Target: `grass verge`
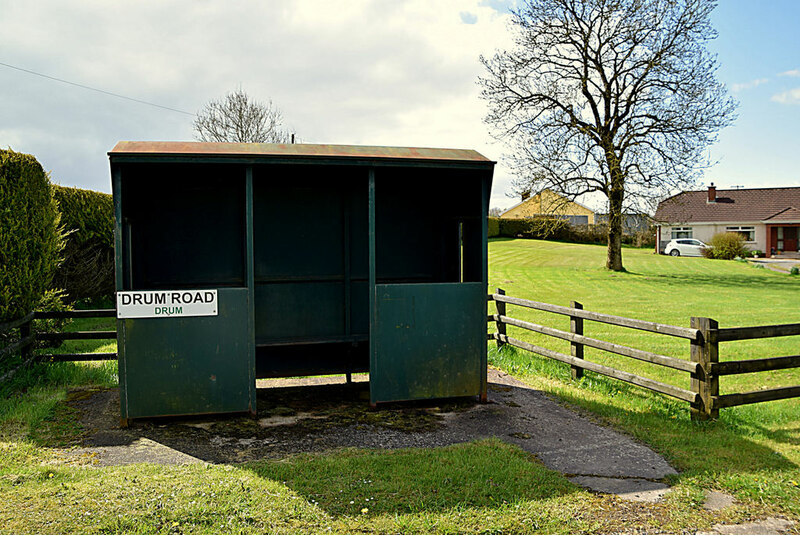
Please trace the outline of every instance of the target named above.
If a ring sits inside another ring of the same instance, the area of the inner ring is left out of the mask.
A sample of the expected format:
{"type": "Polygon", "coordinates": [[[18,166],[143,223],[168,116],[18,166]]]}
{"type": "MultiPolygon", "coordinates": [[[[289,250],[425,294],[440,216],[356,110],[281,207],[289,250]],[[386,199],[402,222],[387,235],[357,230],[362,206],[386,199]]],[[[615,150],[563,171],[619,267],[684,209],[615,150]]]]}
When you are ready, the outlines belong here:
{"type": "MultiPolygon", "coordinates": [[[[589,372],[579,381],[571,381],[569,366],[505,346],[501,351],[490,348],[490,362],[534,386],[625,431],[661,452],[682,474],[674,479],[680,493],[695,497],[712,488],[729,492],[753,510],[800,518],[800,398],[724,409],[718,421],[699,425],[690,421],[688,404],[589,372]]],[[[687,327],[691,316],[707,316],[718,320],[723,327],[800,322],[796,304],[800,298],[800,282],[795,278],[731,261],[663,257],[644,250],[625,249],[627,273],[615,273],[602,269],[605,247],[524,240],[497,240],[490,244],[490,287],[503,287],[509,295],[564,305],[573,299],[583,303],[585,309],[687,327]]],[[[688,360],[689,344],[685,341],[586,321],[586,335],[688,360]]],[[[796,338],[789,337],[723,344],[719,352],[721,361],[797,354],[796,338]]],[[[588,349],[585,358],[689,389],[688,374],[588,349]]],[[[800,384],[800,369],[721,377],[721,393],[726,393],[800,384]]],[[[511,315],[567,331],[570,320],[566,317],[509,307],[511,315]]],[[[510,327],[509,335],[568,354],[570,344],[510,327]]]]}
{"type": "MultiPolygon", "coordinates": [[[[682,473],[673,479],[674,491],[665,503],[652,505],[627,502],[579,489],[520,450],[494,439],[445,448],[389,451],[349,450],[238,465],[128,466],[91,469],[65,454],[81,431],[76,415],[64,401],[71,387],[107,387],[116,383],[116,363],[39,365],[18,376],[0,400],[0,533],[321,533],[603,533],[638,530],[682,532],[772,514],[798,518],[800,429],[796,400],[725,410],[719,422],[701,425],[690,422],[686,405],[591,373],[576,383],[569,380],[569,367],[507,348],[489,353],[492,363],[595,417],[623,429],[663,453],[682,473]],[[741,503],[716,514],[702,509],[703,494],[711,488],[732,492],[741,503]]],[[[543,242],[502,240],[490,244],[491,287],[504,286],[511,295],[564,304],[576,298],[589,309],[686,326],[690,314],[713,316],[725,326],[796,321],[797,281],[740,264],[698,259],[669,259],[626,248],[627,274],[613,274],[601,269],[603,248],[543,242]],[[758,314],[754,304],[771,303],[758,314]]],[[[614,341],[678,356],[689,353],[685,345],[667,345],[657,350],[660,340],[610,333],[614,341]]],[[[756,347],[755,351],[788,354],[794,350],[790,340],[786,346],[756,347]]],[[[114,351],[100,345],[80,349],[66,345],[60,351],[114,351]]],[[[753,348],[724,354],[724,358],[745,358],[753,348]]],[[[89,330],[77,321],[70,329],[89,330]]]]}

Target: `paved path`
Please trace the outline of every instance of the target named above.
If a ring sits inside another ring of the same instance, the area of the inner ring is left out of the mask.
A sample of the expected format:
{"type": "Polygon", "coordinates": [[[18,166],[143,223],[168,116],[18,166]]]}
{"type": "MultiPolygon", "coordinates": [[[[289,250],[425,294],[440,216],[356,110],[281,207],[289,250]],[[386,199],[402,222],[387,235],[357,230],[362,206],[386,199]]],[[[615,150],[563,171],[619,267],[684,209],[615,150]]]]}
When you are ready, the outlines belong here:
{"type": "MultiPolygon", "coordinates": [[[[489,369],[488,404],[476,403],[450,412],[434,407],[425,410],[442,425],[415,432],[369,425],[332,426],[328,428],[305,428],[306,424],[325,417],[325,407],[340,405],[344,397],[351,397],[354,409],[363,406],[368,387],[365,376],[357,376],[355,385],[346,386],[338,377],[259,381],[259,395],[267,399],[284,399],[302,392],[307,398],[308,407],[299,407],[292,415],[263,417],[255,421],[218,418],[155,420],[137,422],[129,429],[118,428],[118,393],[110,392],[94,397],[92,404],[83,407],[85,428],[93,429],[81,454],[92,455],[95,463],[102,466],[138,462],[170,464],[193,462],[237,462],[266,458],[278,458],[299,451],[324,451],[340,447],[388,449],[414,447],[435,447],[492,437],[498,437],[536,455],[547,467],[565,474],[575,483],[599,491],[616,494],[634,500],[657,501],[668,488],[661,479],[676,472],[664,459],[642,444],[610,428],[598,425],[555,402],[545,394],[496,369],[489,369]],[[242,439],[243,428],[248,436],[242,439]]],[[[408,410],[401,406],[381,409],[388,412],[408,410]]]]}
{"type": "Polygon", "coordinates": [[[761,265],[773,271],[784,273],[789,273],[793,267],[800,267],[800,259],[782,258],[773,257],[766,259],[748,259],[749,262],[755,265],[761,265]]]}
{"type": "MultiPolygon", "coordinates": [[[[119,427],[119,392],[115,390],[101,392],[75,404],[83,411],[82,421],[88,432],[86,447],[70,452],[71,456],[88,458],[90,465],[103,466],[141,462],[176,464],[199,462],[226,463],[280,457],[299,451],[325,451],[341,447],[378,448],[436,447],[491,437],[498,437],[536,455],[547,467],[565,474],[571,481],[599,492],[615,494],[630,500],[658,501],[668,489],[662,478],[677,473],[660,455],[630,437],[598,424],[562,406],[543,393],[496,369],[489,369],[489,404],[471,404],[448,413],[437,407],[422,409],[443,424],[435,428],[412,432],[367,424],[329,427],[305,427],[304,423],[317,421],[329,408],[344,405],[347,412],[366,403],[368,389],[367,376],[355,376],[353,385],[345,385],[342,377],[258,381],[259,399],[283,399],[301,393],[310,405],[290,415],[276,416],[260,405],[265,414],[260,419],[212,417],[205,418],[141,420],[125,430],[119,427]]],[[[759,534],[778,534],[792,525],[777,518],[756,523],[734,526],[715,525],[708,535],[759,534]]],[[[723,509],[731,505],[732,497],[718,493],[707,501],[707,509],[723,509]]],[[[401,405],[381,411],[421,410],[401,405]]]]}
{"type": "Polygon", "coordinates": [[[669,488],[661,481],[666,475],[678,474],[663,458],[648,447],[627,436],[606,427],[598,425],[553,401],[549,397],[499,370],[490,370],[490,399],[501,404],[511,403],[536,408],[528,413],[507,413],[508,428],[516,431],[503,439],[516,444],[539,457],[547,467],[564,473],[575,483],[597,491],[614,494],[633,500],[654,501],[660,499],[669,488]]]}
{"type": "MultiPolygon", "coordinates": [[[[555,402],[543,393],[499,370],[490,368],[488,372],[488,404],[479,404],[468,410],[444,413],[445,425],[438,442],[452,443],[491,437],[498,437],[536,455],[547,467],[565,474],[575,483],[597,491],[619,495],[632,500],[655,501],[661,498],[669,487],[661,481],[666,475],[678,474],[663,458],[644,445],[610,428],[598,425],[555,402]]],[[[310,378],[266,381],[258,386],[320,385],[329,382],[340,382],[341,378],[310,378]]],[[[414,446],[406,435],[381,431],[379,447],[389,448],[414,446]]],[[[359,443],[353,444],[351,440],[341,445],[368,447],[374,447],[371,440],[361,437],[359,443]]],[[[356,380],[366,380],[366,376],[358,376],[356,380]]]]}

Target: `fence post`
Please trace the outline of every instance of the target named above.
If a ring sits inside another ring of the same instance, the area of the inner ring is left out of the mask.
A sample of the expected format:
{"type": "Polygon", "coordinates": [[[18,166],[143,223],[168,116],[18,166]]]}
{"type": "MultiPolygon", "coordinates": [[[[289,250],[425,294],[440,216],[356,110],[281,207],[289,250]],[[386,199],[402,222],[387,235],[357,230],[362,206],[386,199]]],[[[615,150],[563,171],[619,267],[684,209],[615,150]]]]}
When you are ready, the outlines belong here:
{"type": "MultiPolygon", "coordinates": [[[[495,301],[498,318],[496,322],[496,328],[499,335],[506,335],[506,324],[500,320],[499,316],[506,316],[506,303],[499,301],[495,301]]],[[[498,349],[502,348],[505,343],[498,338],[496,344],[498,349]]],[[[497,288],[496,293],[500,295],[505,295],[505,291],[501,288],[497,288]]]]}
{"type": "MultiPolygon", "coordinates": [[[[573,334],[584,335],[584,330],[583,319],[575,316],[570,316],[570,332],[573,334]]],[[[584,345],[573,341],[571,344],[571,356],[580,359],[584,359],[584,345]]],[[[571,366],[571,376],[573,380],[577,380],[583,377],[583,368],[576,366],[571,366]]],[[[571,301],[570,306],[575,309],[582,310],[584,305],[576,301],[571,301]]]]}
{"type": "Polygon", "coordinates": [[[699,371],[691,376],[691,388],[693,392],[698,393],[700,398],[698,402],[691,405],[691,419],[695,421],[713,420],[719,418],[719,409],[713,408],[714,398],[719,395],[719,378],[712,373],[712,364],[719,361],[717,333],[718,329],[718,322],[712,319],[703,317],[691,317],[691,327],[701,330],[700,340],[691,341],[691,360],[700,364],[699,371]]]}
{"type": "MultiPolygon", "coordinates": [[[[32,320],[31,320],[19,326],[20,334],[20,341],[31,335],[32,329],[32,320]]],[[[21,354],[22,362],[27,362],[31,355],[33,350],[34,344],[32,343],[25,346],[21,349],[21,354]]]]}

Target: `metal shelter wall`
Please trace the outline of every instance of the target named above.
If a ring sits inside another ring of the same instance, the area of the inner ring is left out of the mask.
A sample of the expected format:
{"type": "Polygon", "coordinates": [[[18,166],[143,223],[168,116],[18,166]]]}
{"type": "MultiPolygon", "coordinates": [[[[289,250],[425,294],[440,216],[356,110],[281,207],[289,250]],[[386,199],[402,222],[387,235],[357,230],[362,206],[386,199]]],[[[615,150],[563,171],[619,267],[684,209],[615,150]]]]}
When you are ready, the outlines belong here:
{"type": "Polygon", "coordinates": [[[122,419],[166,415],[256,411],[255,378],[370,371],[371,403],[486,394],[485,294],[486,290],[486,218],[493,163],[471,151],[369,147],[286,146],[189,143],[122,143],[110,153],[117,227],[117,290],[216,289],[219,302],[219,314],[209,317],[118,319],[122,419]]]}

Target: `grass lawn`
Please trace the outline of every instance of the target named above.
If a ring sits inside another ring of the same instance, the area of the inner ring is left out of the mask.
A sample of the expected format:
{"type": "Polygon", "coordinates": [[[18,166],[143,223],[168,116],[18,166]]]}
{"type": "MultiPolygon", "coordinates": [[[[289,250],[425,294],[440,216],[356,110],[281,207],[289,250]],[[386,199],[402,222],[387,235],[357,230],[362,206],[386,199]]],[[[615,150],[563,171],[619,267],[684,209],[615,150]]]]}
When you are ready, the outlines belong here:
{"type": "MultiPolygon", "coordinates": [[[[605,247],[525,240],[497,240],[490,243],[489,268],[490,288],[502,287],[509,295],[562,305],[576,299],[589,310],[688,327],[690,316],[708,316],[727,327],[800,322],[800,278],[756,268],[741,262],[658,256],[648,250],[624,249],[625,274],[604,270],[605,247]]],[[[507,347],[500,351],[490,348],[490,362],[574,405],[584,408],[656,448],[683,473],[673,482],[690,494],[701,489],[718,489],[797,517],[800,513],[800,399],[784,400],[721,410],[720,420],[706,425],[690,422],[688,404],[588,372],[578,383],[570,380],[568,366],[507,347]]],[[[585,321],[586,335],[688,360],[689,341],[585,321]]],[[[720,361],[798,354],[797,336],[762,340],[724,343],[720,347],[720,361]]],[[[586,358],[689,389],[688,374],[586,348],[586,358]]],[[[800,384],[799,369],[721,377],[721,394],[800,384]]],[[[510,306],[510,315],[569,331],[569,318],[510,306]]],[[[508,326],[510,335],[569,354],[569,344],[508,326]]]]}
{"type": "MultiPolygon", "coordinates": [[[[690,422],[687,404],[589,373],[580,382],[570,382],[568,366],[505,348],[500,353],[491,345],[489,362],[641,439],[666,456],[682,473],[673,479],[674,491],[664,504],[644,505],[593,494],[575,486],[519,449],[494,439],[432,450],[346,450],[324,455],[300,455],[281,460],[226,465],[87,467],[86,459],[64,456],[82,433],[75,411],[64,403],[71,386],[111,387],[117,383],[116,363],[38,365],[22,373],[0,391],[0,533],[220,533],[532,533],[605,533],[631,529],[684,530],[772,514],[800,517],[800,405],[794,400],[723,410],[720,422],[700,425],[690,422]],[[701,508],[704,490],[719,489],[735,494],[741,504],[716,514],[701,508]]],[[[512,295],[561,304],[581,300],[586,309],[687,326],[691,315],[707,315],[729,326],[800,321],[795,302],[800,295],[800,279],[759,270],[740,263],[654,256],[648,251],[625,249],[626,274],[609,273],[602,268],[605,252],[603,247],[520,240],[498,240],[490,243],[490,283],[512,295]]],[[[688,342],[586,323],[587,334],[670,355],[688,358],[688,342]]],[[[722,359],[796,354],[796,342],[788,338],[766,342],[723,345],[722,359]]],[[[723,380],[723,391],[800,383],[792,371],[723,380]]],[[[673,371],[622,359],[619,367],[685,387],[689,379],[673,371]]],[[[529,313],[513,307],[512,315],[565,329],[567,317],[529,313]]],[[[113,342],[75,341],[59,351],[114,351],[113,342]]],[[[512,330],[516,336],[568,353],[568,345],[512,330]]],[[[107,319],[92,327],[82,320],[71,323],[69,330],[108,329],[107,319]]],[[[602,355],[586,351],[589,359],[615,363],[602,355]]]]}

